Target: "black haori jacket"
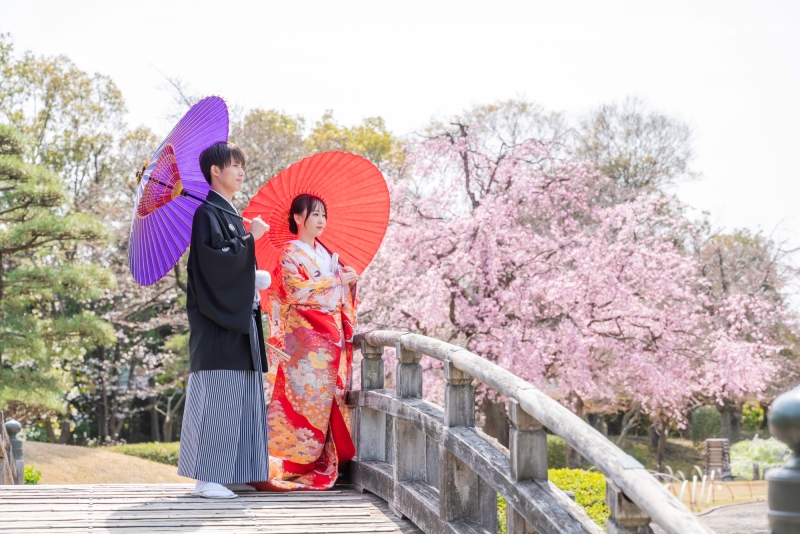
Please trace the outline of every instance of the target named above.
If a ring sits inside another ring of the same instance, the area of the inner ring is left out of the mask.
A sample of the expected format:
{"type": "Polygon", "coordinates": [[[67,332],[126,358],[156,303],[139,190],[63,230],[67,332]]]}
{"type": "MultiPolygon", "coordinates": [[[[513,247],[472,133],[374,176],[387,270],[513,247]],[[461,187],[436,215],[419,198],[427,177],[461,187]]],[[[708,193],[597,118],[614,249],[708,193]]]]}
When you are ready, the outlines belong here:
{"type": "MultiPolygon", "coordinates": [[[[206,370],[254,370],[251,352],[250,336],[255,286],[255,241],[252,235],[246,232],[241,220],[224,212],[219,207],[232,211],[230,204],[218,193],[210,191],[206,203],[199,206],[194,215],[188,262],[187,309],[190,331],[189,347],[191,372],[206,370]]],[[[256,310],[255,318],[261,355],[261,369],[266,372],[267,364],[260,310],[256,310]]]]}

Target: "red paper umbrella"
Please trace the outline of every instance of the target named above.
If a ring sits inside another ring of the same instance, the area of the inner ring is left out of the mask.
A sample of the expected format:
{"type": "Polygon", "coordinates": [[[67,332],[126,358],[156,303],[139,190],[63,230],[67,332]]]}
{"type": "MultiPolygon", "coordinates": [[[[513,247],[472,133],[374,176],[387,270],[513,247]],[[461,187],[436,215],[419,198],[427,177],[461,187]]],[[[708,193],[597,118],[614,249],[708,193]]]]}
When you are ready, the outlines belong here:
{"type": "Polygon", "coordinates": [[[300,194],[311,194],[322,198],[327,208],[327,225],[318,241],[332,253],[338,253],[341,263],[352,267],[360,274],[366,268],[377,252],[385,234],[388,223],[390,206],[389,192],[384,178],[376,166],[366,159],[355,154],[332,151],[310,156],[288,167],[264,185],[252,199],[242,215],[251,219],[259,215],[271,227],[267,236],[256,243],[256,255],[259,268],[273,272],[278,265],[284,244],[299,237],[289,231],[288,216],[292,201],[300,194]]]}

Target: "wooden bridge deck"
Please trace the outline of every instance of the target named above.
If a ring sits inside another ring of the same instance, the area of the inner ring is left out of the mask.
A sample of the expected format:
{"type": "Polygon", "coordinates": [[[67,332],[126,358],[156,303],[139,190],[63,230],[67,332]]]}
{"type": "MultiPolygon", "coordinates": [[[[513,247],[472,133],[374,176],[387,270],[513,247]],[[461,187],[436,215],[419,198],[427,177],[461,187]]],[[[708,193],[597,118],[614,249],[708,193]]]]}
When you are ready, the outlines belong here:
{"type": "Polygon", "coordinates": [[[241,493],[238,499],[214,500],[191,496],[193,486],[178,484],[129,484],[123,485],[89,484],[57,486],[0,486],[0,532],[38,533],[42,532],[67,533],[143,533],[202,532],[320,533],[422,533],[410,521],[398,519],[390,510],[386,502],[371,494],[360,494],[351,489],[336,489],[324,492],[259,493],[241,493]]]}

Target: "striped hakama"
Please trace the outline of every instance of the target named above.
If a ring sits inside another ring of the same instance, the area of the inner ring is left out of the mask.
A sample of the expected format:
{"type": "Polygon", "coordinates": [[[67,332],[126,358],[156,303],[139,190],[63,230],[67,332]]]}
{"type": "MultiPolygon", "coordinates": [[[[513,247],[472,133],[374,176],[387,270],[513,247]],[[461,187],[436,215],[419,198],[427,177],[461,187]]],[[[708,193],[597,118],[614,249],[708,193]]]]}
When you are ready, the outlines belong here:
{"type": "Polygon", "coordinates": [[[223,484],[256,482],[268,480],[268,464],[266,412],[261,364],[257,344],[258,338],[253,320],[250,339],[255,371],[237,370],[209,370],[193,372],[189,377],[180,442],[178,474],[192,479],[223,484]]]}

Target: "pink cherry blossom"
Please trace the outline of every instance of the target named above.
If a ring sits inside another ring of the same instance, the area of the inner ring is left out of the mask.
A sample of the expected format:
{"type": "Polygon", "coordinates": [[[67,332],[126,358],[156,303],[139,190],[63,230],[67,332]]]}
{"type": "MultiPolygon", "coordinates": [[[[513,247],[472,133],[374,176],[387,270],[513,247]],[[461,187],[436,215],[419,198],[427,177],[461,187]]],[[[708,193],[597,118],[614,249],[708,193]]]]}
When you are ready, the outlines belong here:
{"type": "MultiPolygon", "coordinates": [[[[481,125],[474,125],[457,135],[445,135],[407,144],[403,170],[388,177],[392,200],[391,222],[383,246],[363,278],[361,316],[367,328],[395,328],[420,333],[460,344],[525,378],[568,405],[577,398],[599,411],[640,403],[644,412],[682,421],[691,398],[721,399],[763,392],[778,369],[775,357],[780,348],[767,333],[787,315],[780,306],[758,295],[733,294],[712,300],[695,251],[698,231],[683,214],[683,207],[674,199],[656,193],[620,194],[613,183],[590,165],[574,161],[562,147],[529,141],[509,147],[481,134],[481,125]]],[[[426,372],[426,392],[440,396],[440,372],[426,372]]],[[[429,358],[422,365],[437,367],[429,358]]]]}

